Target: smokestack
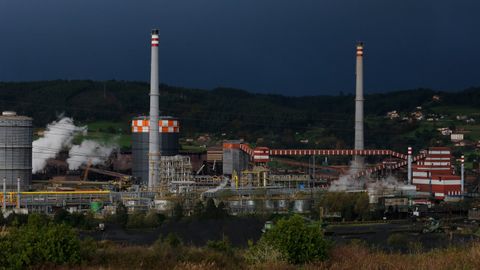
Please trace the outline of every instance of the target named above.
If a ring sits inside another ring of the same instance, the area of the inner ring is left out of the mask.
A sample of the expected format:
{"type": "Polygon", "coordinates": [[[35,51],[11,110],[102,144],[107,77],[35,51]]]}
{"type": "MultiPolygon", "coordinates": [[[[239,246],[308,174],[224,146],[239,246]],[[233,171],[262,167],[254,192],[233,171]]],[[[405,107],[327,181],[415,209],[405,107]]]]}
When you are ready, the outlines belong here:
{"type": "Polygon", "coordinates": [[[6,178],[3,178],[3,211],[5,214],[6,208],[6,199],[7,195],[6,190],[6,178]]]}
{"type": "MultiPolygon", "coordinates": [[[[358,42],[356,46],[356,86],[355,109],[355,133],[354,150],[364,150],[364,134],[363,127],[364,129],[363,117],[364,113],[363,104],[364,100],[363,95],[363,50],[364,46],[362,42],[358,42]]],[[[355,156],[356,165],[360,170],[363,166],[363,158],[359,156],[355,156]]]]}
{"type": "Polygon", "coordinates": [[[151,190],[155,188],[155,185],[158,181],[158,176],[159,172],[158,168],[159,164],[159,128],[158,124],[159,116],[159,94],[158,61],[159,30],[155,29],[151,33],[151,70],[150,93],[150,102],[149,133],[149,170],[148,189],[151,190]]]}
{"type": "Polygon", "coordinates": [[[408,147],[407,153],[408,161],[407,159],[408,167],[408,177],[407,175],[408,183],[406,184],[411,185],[412,183],[412,147],[408,147]]]}
{"type": "Polygon", "coordinates": [[[462,155],[460,160],[461,162],[461,193],[463,196],[464,192],[464,182],[465,184],[464,177],[464,170],[465,172],[464,165],[464,156],[462,155]]]}
{"type": "Polygon", "coordinates": [[[21,189],[21,183],[20,185],[21,181],[20,178],[17,178],[17,208],[20,208],[21,206],[21,193],[20,195],[21,189]]]}

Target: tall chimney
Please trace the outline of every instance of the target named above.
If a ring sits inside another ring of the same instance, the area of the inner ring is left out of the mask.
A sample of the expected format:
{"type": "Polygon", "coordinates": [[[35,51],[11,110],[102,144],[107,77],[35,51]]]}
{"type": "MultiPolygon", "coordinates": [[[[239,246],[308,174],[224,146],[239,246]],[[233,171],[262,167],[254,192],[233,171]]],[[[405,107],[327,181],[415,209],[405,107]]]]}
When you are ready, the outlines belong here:
{"type": "Polygon", "coordinates": [[[6,187],[6,179],[4,176],[3,181],[3,205],[2,207],[3,209],[4,214],[6,210],[6,200],[7,196],[6,187]]]}
{"type": "Polygon", "coordinates": [[[465,171],[464,162],[465,160],[464,155],[462,155],[460,160],[461,162],[461,194],[462,196],[465,192],[465,187],[464,189],[465,183],[465,171]]]}
{"type": "Polygon", "coordinates": [[[408,147],[407,152],[407,183],[408,185],[412,185],[412,165],[413,159],[412,154],[412,147],[408,147]]]}
{"type": "Polygon", "coordinates": [[[158,124],[159,118],[159,98],[158,57],[159,35],[159,30],[155,29],[151,31],[151,69],[150,92],[150,106],[149,129],[149,173],[148,186],[149,190],[153,190],[159,178],[159,172],[158,168],[159,164],[159,128],[158,124]]]}
{"type": "MultiPolygon", "coordinates": [[[[364,114],[363,104],[364,100],[363,93],[363,47],[364,47],[363,43],[359,42],[356,46],[356,86],[355,109],[355,133],[354,150],[364,150],[364,114]]],[[[361,169],[363,166],[363,158],[360,156],[355,156],[355,166],[357,166],[357,169],[361,169]]]]}

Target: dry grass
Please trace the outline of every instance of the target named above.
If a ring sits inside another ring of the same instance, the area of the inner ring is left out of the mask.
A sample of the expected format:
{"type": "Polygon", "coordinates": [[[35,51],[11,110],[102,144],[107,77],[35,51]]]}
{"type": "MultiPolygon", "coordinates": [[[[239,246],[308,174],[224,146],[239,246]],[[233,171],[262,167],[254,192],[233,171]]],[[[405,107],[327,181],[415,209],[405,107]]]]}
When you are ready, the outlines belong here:
{"type": "Polygon", "coordinates": [[[107,242],[98,247],[97,252],[87,261],[83,264],[82,269],[173,269],[188,269],[195,270],[206,269],[210,270],[223,269],[241,269],[246,267],[241,258],[205,248],[200,248],[182,245],[174,247],[164,243],[157,243],[150,247],[144,246],[122,246],[112,243],[107,242]]]}
{"type": "Polygon", "coordinates": [[[331,257],[328,262],[308,265],[304,269],[321,269],[344,270],[351,269],[380,270],[392,269],[393,270],[408,270],[433,269],[437,270],[446,269],[480,269],[480,244],[479,242],[460,248],[453,248],[436,250],[429,252],[408,254],[390,253],[386,253],[382,251],[373,251],[361,245],[353,245],[337,247],[332,251],[331,257]]]}
{"type": "MultiPolygon", "coordinates": [[[[109,243],[100,248],[93,258],[76,269],[163,269],[210,270],[225,269],[282,270],[304,269],[309,270],[319,269],[346,270],[352,269],[379,270],[419,270],[468,269],[480,269],[480,241],[463,247],[434,250],[429,252],[414,252],[409,254],[391,253],[371,249],[359,243],[342,246],[338,246],[333,249],[329,261],[313,263],[299,266],[291,265],[285,262],[270,262],[262,264],[248,264],[242,258],[242,252],[238,251],[233,256],[203,248],[181,246],[176,248],[163,245],[150,247],[128,246],[124,247],[109,243]]],[[[67,269],[61,267],[48,269],[67,269]]]]}

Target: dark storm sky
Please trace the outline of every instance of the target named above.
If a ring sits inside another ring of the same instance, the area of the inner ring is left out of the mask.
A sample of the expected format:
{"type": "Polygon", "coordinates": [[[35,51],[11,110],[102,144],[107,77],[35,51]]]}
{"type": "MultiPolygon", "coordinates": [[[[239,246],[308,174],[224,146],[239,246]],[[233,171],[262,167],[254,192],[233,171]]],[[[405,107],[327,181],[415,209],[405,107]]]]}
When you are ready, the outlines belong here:
{"type": "Polygon", "coordinates": [[[86,79],[103,80],[108,79],[149,81],[149,31],[156,26],[161,30],[160,61],[160,80],[170,85],[211,89],[218,86],[239,88],[252,91],[294,95],[336,94],[342,91],[346,93],[354,91],[355,42],[360,39],[366,43],[365,75],[365,92],[373,92],[425,87],[448,90],[459,89],[480,84],[480,0],[204,0],[30,0],[0,0],[0,81],[17,81],[63,79],[86,79]]]}

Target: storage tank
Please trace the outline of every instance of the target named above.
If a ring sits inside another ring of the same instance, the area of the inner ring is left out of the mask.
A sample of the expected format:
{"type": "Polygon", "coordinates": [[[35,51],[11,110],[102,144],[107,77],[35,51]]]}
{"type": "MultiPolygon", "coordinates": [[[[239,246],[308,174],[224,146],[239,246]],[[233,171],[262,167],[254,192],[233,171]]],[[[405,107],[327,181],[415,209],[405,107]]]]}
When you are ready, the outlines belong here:
{"type": "Polygon", "coordinates": [[[20,185],[22,190],[28,189],[31,184],[32,166],[32,141],[33,135],[32,122],[32,118],[22,116],[18,116],[15,112],[5,111],[0,116],[0,179],[3,185],[3,179],[6,179],[6,189],[13,191],[17,190],[17,178],[20,178],[20,185]]]}
{"type": "MultiPolygon", "coordinates": [[[[139,179],[140,183],[146,185],[148,184],[149,160],[149,117],[145,116],[140,116],[132,119],[132,157],[133,161],[132,170],[132,175],[138,179],[139,179]]],[[[179,152],[179,131],[180,125],[178,119],[170,116],[159,116],[159,130],[160,156],[176,156],[179,152]]]]}

